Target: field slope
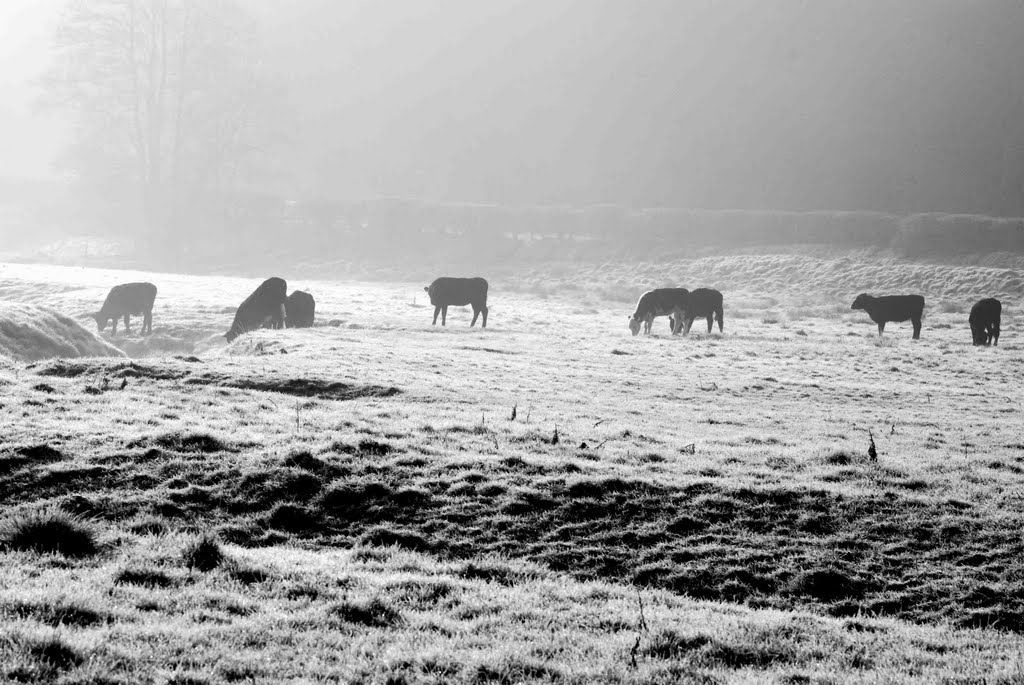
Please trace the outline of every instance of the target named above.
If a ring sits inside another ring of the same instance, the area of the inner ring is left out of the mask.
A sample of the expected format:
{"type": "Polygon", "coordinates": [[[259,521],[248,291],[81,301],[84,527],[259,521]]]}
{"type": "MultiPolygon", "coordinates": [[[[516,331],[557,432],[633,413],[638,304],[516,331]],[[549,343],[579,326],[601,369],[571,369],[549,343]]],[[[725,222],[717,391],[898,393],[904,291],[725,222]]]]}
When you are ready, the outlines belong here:
{"type": "MultiPolygon", "coordinates": [[[[317,296],[319,327],[256,333],[227,346],[220,335],[253,281],[138,273],[161,287],[152,339],[109,339],[137,358],[58,359],[0,365],[0,512],[5,520],[0,612],[5,618],[0,660],[12,680],[80,682],[200,682],[340,679],[357,682],[560,682],[864,681],[977,677],[1010,682],[1021,677],[1024,622],[1024,500],[1024,440],[1018,383],[1024,352],[1009,305],[1000,348],[972,348],[965,320],[969,303],[947,294],[929,309],[921,341],[911,341],[909,326],[892,325],[885,337],[840,294],[766,294],[756,285],[726,290],[726,334],[672,337],[663,318],[650,338],[630,336],[625,323],[631,307],[586,290],[558,294],[492,287],[489,329],[468,329],[469,313],[454,309],[447,328],[432,327],[420,284],[297,282],[317,296]],[[22,551],[13,540],[31,521],[66,519],[93,532],[97,549],[80,555],[22,551]]],[[[0,291],[83,313],[119,273],[13,267],[0,272],[0,291]]]]}

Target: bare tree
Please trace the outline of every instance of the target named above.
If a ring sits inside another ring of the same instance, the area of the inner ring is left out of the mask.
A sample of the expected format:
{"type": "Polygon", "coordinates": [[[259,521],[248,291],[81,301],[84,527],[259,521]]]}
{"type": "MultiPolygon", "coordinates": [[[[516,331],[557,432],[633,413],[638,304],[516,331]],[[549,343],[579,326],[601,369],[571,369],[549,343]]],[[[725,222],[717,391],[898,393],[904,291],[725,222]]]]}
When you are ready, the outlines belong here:
{"type": "Polygon", "coordinates": [[[184,224],[203,223],[197,213],[222,211],[266,141],[267,129],[261,122],[271,95],[261,75],[256,24],[233,0],[71,0],[56,33],[56,61],[45,81],[48,103],[69,110],[75,124],[75,137],[64,158],[67,165],[90,189],[118,205],[125,220],[145,227],[141,242],[152,249],[167,249],[172,236],[180,236],[184,224]]]}

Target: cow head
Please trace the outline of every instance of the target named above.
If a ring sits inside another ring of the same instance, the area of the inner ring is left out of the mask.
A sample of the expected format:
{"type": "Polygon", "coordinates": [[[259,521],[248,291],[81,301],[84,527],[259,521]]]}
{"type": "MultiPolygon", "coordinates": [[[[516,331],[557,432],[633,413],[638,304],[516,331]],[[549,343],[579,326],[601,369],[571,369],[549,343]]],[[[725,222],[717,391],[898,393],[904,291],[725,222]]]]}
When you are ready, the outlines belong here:
{"type": "Polygon", "coordinates": [[[868,294],[862,293],[857,296],[854,301],[851,307],[852,310],[856,310],[859,309],[864,310],[871,298],[868,294]]]}
{"type": "Polygon", "coordinates": [[[233,340],[237,338],[240,332],[233,327],[223,335],[229,344],[233,342],[233,340]]]}
{"type": "Polygon", "coordinates": [[[635,317],[629,317],[629,328],[633,336],[637,336],[640,330],[641,324],[640,320],[635,317]]]}
{"type": "Polygon", "coordinates": [[[93,315],[93,317],[96,323],[98,332],[102,332],[111,318],[101,313],[97,313],[93,315]]]}

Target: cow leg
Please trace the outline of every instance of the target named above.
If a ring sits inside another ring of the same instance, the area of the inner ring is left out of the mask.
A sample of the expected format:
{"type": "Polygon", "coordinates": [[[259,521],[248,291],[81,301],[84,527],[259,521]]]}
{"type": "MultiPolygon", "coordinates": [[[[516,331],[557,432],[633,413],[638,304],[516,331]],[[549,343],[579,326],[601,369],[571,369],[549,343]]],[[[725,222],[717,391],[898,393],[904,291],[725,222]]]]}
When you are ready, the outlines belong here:
{"type": "Polygon", "coordinates": [[[441,307],[439,306],[435,306],[432,325],[436,325],[438,316],[441,311],[441,307]]]}
{"type": "Polygon", "coordinates": [[[879,322],[877,323],[878,329],[878,335],[881,336],[884,332],[885,324],[884,320],[883,322],[879,322]]]}
{"type": "Polygon", "coordinates": [[[920,319],[912,319],[913,329],[913,339],[919,339],[920,337],[921,328],[922,324],[920,319]]]}
{"type": "Polygon", "coordinates": [[[993,346],[998,346],[998,342],[1000,331],[999,325],[997,324],[993,326],[991,334],[992,342],[993,346]]]}
{"type": "Polygon", "coordinates": [[[117,318],[116,316],[111,319],[112,323],[111,337],[116,336],[117,332],[118,321],[118,317],[117,318]]]}
{"type": "Polygon", "coordinates": [[[125,327],[125,336],[130,335],[130,314],[125,314],[123,318],[125,327]]]}
{"type": "Polygon", "coordinates": [[[486,328],[487,324],[488,308],[487,306],[483,306],[481,310],[482,314],[482,328],[486,328]]]}
{"type": "Polygon", "coordinates": [[[442,326],[446,326],[446,317],[448,305],[444,305],[442,308],[441,314],[442,318],[442,326]]]}
{"type": "Polygon", "coordinates": [[[683,334],[688,335],[692,326],[694,319],[694,317],[687,315],[685,319],[685,324],[683,334]]]}
{"type": "Polygon", "coordinates": [[[709,314],[707,317],[707,322],[708,334],[710,335],[712,331],[713,327],[713,314],[709,314]]]}
{"type": "Polygon", "coordinates": [[[470,326],[474,327],[478,317],[481,311],[474,306],[473,309],[473,315],[470,326]]]}

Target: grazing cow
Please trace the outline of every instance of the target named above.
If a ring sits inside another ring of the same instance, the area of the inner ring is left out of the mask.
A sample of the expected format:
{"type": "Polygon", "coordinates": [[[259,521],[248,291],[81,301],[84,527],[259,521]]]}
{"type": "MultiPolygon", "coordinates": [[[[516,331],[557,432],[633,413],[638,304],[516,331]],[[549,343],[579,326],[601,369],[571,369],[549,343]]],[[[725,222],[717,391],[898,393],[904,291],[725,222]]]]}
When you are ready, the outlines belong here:
{"type": "Polygon", "coordinates": [[[993,298],[987,298],[979,301],[972,307],[969,317],[969,321],[974,345],[997,345],[1000,332],[1001,314],[1001,302],[993,298]]]}
{"type": "Polygon", "coordinates": [[[638,335],[642,324],[645,335],[650,335],[654,318],[658,316],[670,316],[673,334],[678,331],[677,318],[680,323],[688,301],[689,291],[684,288],[663,288],[649,291],[642,294],[638,301],[635,311],[629,318],[629,328],[634,336],[638,335]]]}
{"type": "Polygon", "coordinates": [[[857,296],[851,307],[854,310],[860,309],[866,311],[878,327],[880,337],[887,322],[902,322],[910,320],[913,326],[913,339],[920,339],[921,325],[925,303],[923,296],[917,295],[900,295],[876,297],[863,293],[857,296]]]}
{"type": "Polygon", "coordinates": [[[286,325],[290,328],[312,327],[314,323],[315,311],[315,301],[312,295],[303,291],[293,291],[288,297],[286,303],[286,325]]]}
{"type": "Polygon", "coordinates": [[[719,332],[723,333],[723,297],[721,292],[713,289],[699,288],[690,292],[682,317],[675,317],[675,323],[674,332],[679,332],[681,327],[684,335],[688,334],[695,318],[706,318],[708,333],[712,333],[713,323],[717,318],[719,332]]]}
{"type": "Polygon", "coordinates": [[[469,278],[442,277],[433,281],[430,286],[424,287],[429,296],[431,304],[435,306],[432,325],[436,325],[439,312],[442,319],[442,326],[446,325],[447,306],[460,306],[471,305],[474,313],[470,326],[475,326],[478,316],[482,314],[482,327],[486,328],[488,312],[487,302],[488,282],[481,277],[469,278]]]}
{"type": "Polygon", "coordinates": [[[130,315],[140,315],[144,316],[141,334],[152,333],[152,311],[157,291],[156,285],[146,282],[138,282],[114,286],[108,294],[99,312],[94,315],[98,330],[103,332],[109,320],[113,322],[112,335],[116,335],[118,319],[123,317],[125,330],[125,335],[130,334],[130,315]]]}
{"type": "Polygon", "coordinates": [[[232,326],[224,336],[229,343],[242,334],[262,327],[269,323],[269,328],[281,328],[285,326],[286,310],[286,292],[287,286],[284,279],[273,277],[264,281],[237,309],[232,326]]]}

